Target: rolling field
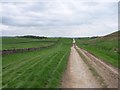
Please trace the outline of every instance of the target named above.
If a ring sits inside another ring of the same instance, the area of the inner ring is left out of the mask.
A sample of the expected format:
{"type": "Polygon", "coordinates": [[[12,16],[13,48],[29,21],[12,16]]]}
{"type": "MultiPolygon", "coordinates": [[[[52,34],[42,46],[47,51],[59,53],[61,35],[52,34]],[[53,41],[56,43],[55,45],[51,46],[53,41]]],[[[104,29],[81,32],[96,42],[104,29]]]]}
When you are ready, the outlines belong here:
{"type": "MultiPolygon", "coordinates": [[[[41,50],[37,50],[25,52],[19,52],[11,54],[3,54],[2,57],[2,87],[5,88],[58,88],[62,86],[67,86],[72,87],[71,85],[73,84],[73,88],[77,85],[81,87],[84,86],[85,88],[88,84],[88,88],[90,86],[98,87],[102,85],[97,80],[96,82],[96,78],[92,77],[90,73],[91,73],[90,68],[87,69],[87,66],[83,65],[85,63],[83,62],[82,62],[84,58],[79,55],[76,48],[72,45],[72,39],[68,38],[53,38],[41,39],[21,38],[5,38],[4,36],[3,41],[3,47],[5,47],[1,50],[12,49],[41,47],[44,46],[46,47],[41,50]],[[91,82],[87,81],[88,79],[93,81],[93,79],[96,84],[92,85],[91,82]],[[64,76],[65,71],[69,72],[64,76]],[[51,47],[47,47],[46,48],[47,45],[51,45],[51,47]],[[84,80],[82,85],[81,80],[84,80]],[[73,83],[75,80],[75,84],[74,85],[73,83]],[[71,45],[73,47],[70,49],[71,45]],[[83,76],[82,78],[78,76],[83,76]],[[68,86],[66,83],[67,80],[68,86]],[[84,83],[85,81],[86,83],[85,85],[84,83]]],[[[92,62],[96,61],[96,65],[99,68],[104,66],[106,68],[101,68],[100,70],[104,70],[100,73],[96,76],[100,75],[102,75],[103,81],[108,79],[108,83],[106,80],[106,82],[109,86],[113,85],[112,87],[116,86],[114,85],[117,85],[112,76],[116,75],[117,74],[112,74],[117,71],[113,70],[111,75],[107,65],[110,64],[116,67],[120,68],[118,65],[118,57],[120,53],[119,51],[118,42],[120,40],[118,37],[118,33],[116,32],[109,35],[103,37],[91,38],[79,38],[75,39],[76,41],[77,46],[86,50],[90,52],[89,55],[84,57],[91,58],[90,54],[91,54],[102,60],[106,62],[104,65],[92,58],[91,61],[92,62]]],[[[101,72],[99,70],[99,69],[94,68],[97,72],[101,72]]],[[[81,50],[83,49],[79,49],[77,50],[81,50]]],[[[91,64],[93,67],[92,63],[91,64]]]]}
{"type": "Polygon", "coordinates": [[[76,39],[76,42],[78,46],[90,52],[94,55],[98,57],[99,58],[100,58],[106,62],[111,64],[112,65],[116,67],[119,67],[120,69],[120,66],[118,66],[118,56],[120,55],[118,45],[120,39],[118,37],[118,32],[114,32],[116,33],[113,33],[109,35],[103,37],[95,38],[91,39],[93,38],[86,38],[76,39]]]}
{"type": "Polygon", "coordinates": [[[42,39],[38,39],[24,38],[10,37],[3,37],[2,40],[2,50],[14,49],[29,48],[37,47],[48,46],[54,44],[56,41],[57,43],[58,38],[54,38],[42,39]]]}
{"type": "Polygon", "coordinates": [[[58,43],[56,43],[54,47],[50,47],[40,50],[29,52],[19,53],[7,55],[3,55],[2,62],[2,81],[3,88],[52,88],[59,87],[61,83],[61,81],[62,75],[66,67],[67,62],[70,51],[71,44],[72,40],[70,39],[62,39],[64,38],[60,39],[58,43]]]}

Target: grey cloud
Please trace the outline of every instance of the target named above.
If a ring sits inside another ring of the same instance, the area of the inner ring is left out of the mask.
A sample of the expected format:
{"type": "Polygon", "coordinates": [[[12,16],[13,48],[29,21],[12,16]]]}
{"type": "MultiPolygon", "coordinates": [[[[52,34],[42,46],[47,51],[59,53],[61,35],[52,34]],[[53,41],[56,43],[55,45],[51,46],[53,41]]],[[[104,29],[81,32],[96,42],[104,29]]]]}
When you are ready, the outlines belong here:
{"type": "MultiPolygon", "coordinates": [[[[80,2],[80,0],[75,0],[77,1],[71,0],[57,0],[51,1],[51,2],[47,0],[43,1],[40,0],[39,2],[25,2],[19,3],[21,2],[11,3],[3,3],[3,7],[2,24],[5,26],[7,26],[12,29],[13,27],[14,29],[12,33],[13,33],[17,35],[18,29],[22,27],[23,28],[19,31],[21,34],[26,33],[33,32],[35,28],[36,30],[35,32],[39,33],[44,33],[44,34],[48,32],[49,33],[45,35],[49,35],[50,32],[54,33],[50,35],[53,35],[58,34],[61,32],[61,34],[61,35],[68,34],[72,36],[73,36],[72,33],[76,33],[74,35],[78,35],[77,33],[79,33],[79,30],[85,34],[87,34],[83,31],[80,30],[86,30],[88,33],[96,30],[96,34],[97,32],[99,33],[96,29],[102,30],[101,32],[105,30],[111,31],[116,29],[116,24],[118,23],[114,20],[117,20],[117,3],[113,2],[102,2],[102,3],[95,1],[97,2],[90,2],[84,1],[86,2],[80,2]],[[23,30],[26,29],[27,27],[29,31],[25,31],[23,30]],[[70,30],[71,34],[70,33],[66,33],[69,31],[68,30],[70,30]],[[65,30],[63,34],[61,31],[65,30]],[[21,32],[21,31],[22,30],[24,31],[22,33],[21,32]],[[53,31],[50,29],[54,29],[53,31]],[[115,24],[115,25],[113,24],[114,22],[115,24]],[[34,29],[32,29],[33,28],[34,26],[34,29]]],[[[2,30],[4,30],[9,32],[8,27],[6,30],[6,28],[2,30]]],[[[4,34],[6,33],[5,31],[4,34]]]]}

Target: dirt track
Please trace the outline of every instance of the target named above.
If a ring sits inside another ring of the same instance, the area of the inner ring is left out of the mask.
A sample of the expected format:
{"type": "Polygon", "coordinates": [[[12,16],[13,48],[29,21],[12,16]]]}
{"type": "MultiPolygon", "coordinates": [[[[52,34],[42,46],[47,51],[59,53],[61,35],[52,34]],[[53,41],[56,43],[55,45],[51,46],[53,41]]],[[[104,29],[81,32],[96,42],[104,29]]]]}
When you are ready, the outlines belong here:
{"type": "Polygon", "coordinates": [[[62,85],[61,87],[64,88],[101,88],[100,84],[99,83],[93,75],[89,69],[80,56],[74,47],[72,45],[71,50],[71,51],[68,63],[67,69],[64,75],[63,74],[62,85]]]}
{"type": "Polygon", "coordinates": [[[106,63],[102,60],[99,59],[90,53],[84,50],[77,47],[76,47],[87,59],[89,64],[93,67],[104,80],[107,86],[107,88],[118,88],[118,78],[119,76],[118,77],[119,73],[118,75],[118,69],[106,63]]]}
{"type": "Polygon", "coordinates": [[[76,50],[73,45],[71,48],[71,51],[67,67],[67,69],[64,74],[62,79],[62,83],[61,87],[64,88],[102,88],[102,85],[101,85],[99,80],[97,79],[96,78],[89,69],[87,65],[84,61],[80,56],[78,53],[78,52],[82,52],[81,53],[87,60],[88,64],[92,66],[102,78],[102,81],[103,79],[105,83],[107,88],[118,88],[118,77],[119,79],[118,69],[113,67],[113,66],[110,65],[99,59],[90,53],[80,48],[79,49],[76,45],[76,50]]]}

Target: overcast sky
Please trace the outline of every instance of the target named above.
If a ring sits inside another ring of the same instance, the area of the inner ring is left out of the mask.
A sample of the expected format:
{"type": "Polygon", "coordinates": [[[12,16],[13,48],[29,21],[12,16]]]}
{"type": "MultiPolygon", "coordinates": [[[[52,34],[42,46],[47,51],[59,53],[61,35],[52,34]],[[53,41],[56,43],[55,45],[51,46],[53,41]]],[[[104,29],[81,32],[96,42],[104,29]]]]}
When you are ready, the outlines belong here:
{"type": "Polygon", "coordinates": [[[75,37],[90,36],[105,35],[118,30],[118,0],[30,0],[28,3],[28,0],[21,0],[21,2],[18,2],[14,0],[7,0],[2,0],[0,4],[0,19],[1,17],[2,21],[0,24],[0,28],[2,31],[2,35],[5,36],[27,35],[33,35],[46,36],[61,37],[65,36],[66,37],[75,37]]]}

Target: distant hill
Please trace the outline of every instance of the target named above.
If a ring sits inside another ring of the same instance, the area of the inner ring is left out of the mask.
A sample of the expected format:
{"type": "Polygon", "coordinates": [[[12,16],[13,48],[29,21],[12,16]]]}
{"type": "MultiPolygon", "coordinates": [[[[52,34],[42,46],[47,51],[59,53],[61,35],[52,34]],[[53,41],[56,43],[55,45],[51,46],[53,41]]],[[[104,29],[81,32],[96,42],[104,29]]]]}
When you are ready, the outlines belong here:
{"type": "Polygon", "coordinates": [[[110,63],[112,65],[120,68],[120,66],[118,66],[118,57],[120,54],[120,46],[119,48],[120,40],[120,31],[115,31],[117,32],[114,32],[110,34],[103,36],[88,38],[78,39],[76,40],[77,44],[77,45],[86,50],[90,52],[94,55],[100,58],[108,63],[110,63]]]}
{"type": "Polygon", "coordinates": [[[118,53],[120,53],[120,47],[119,47],[119,44],[120,44],[120,31],[117,31],[110,34],[104,36],[101,36],[101,37],[92,38],[87,41],[88,42],[92,44],[99,44],[99,45],[104,43],[104,45],[103,45],[104,47],[111,47],[111,48],[113,51],[117,51],[118,53]],[[105,46],[104,46],[105,45],[105,46]]]}
{"type": "Polygon", "coordinates": [[[120,31],[115,31],[117,32],[114,32],[103,37],[103,38],[108,39],[119,39],[120,41],[120,31]]]}
{"type": "Polygon", "coordinates": [[[19,38],[27,38],[40,39],[46,39],[48,37],[41,36],[37,36],[27,35],[25,36],[16,36],[19,38]]]}
{"type": "Polygon", "coordinates": [[[120,40],[120,31],[115,31],[117,32],[114,32],[110,34],[103,36],[101,36],[93,38],[91,36],[91,38],[90,42],[103,41],[109,41],[113,40],[111,41],[116,40],[114,41],[120,40]]]}

